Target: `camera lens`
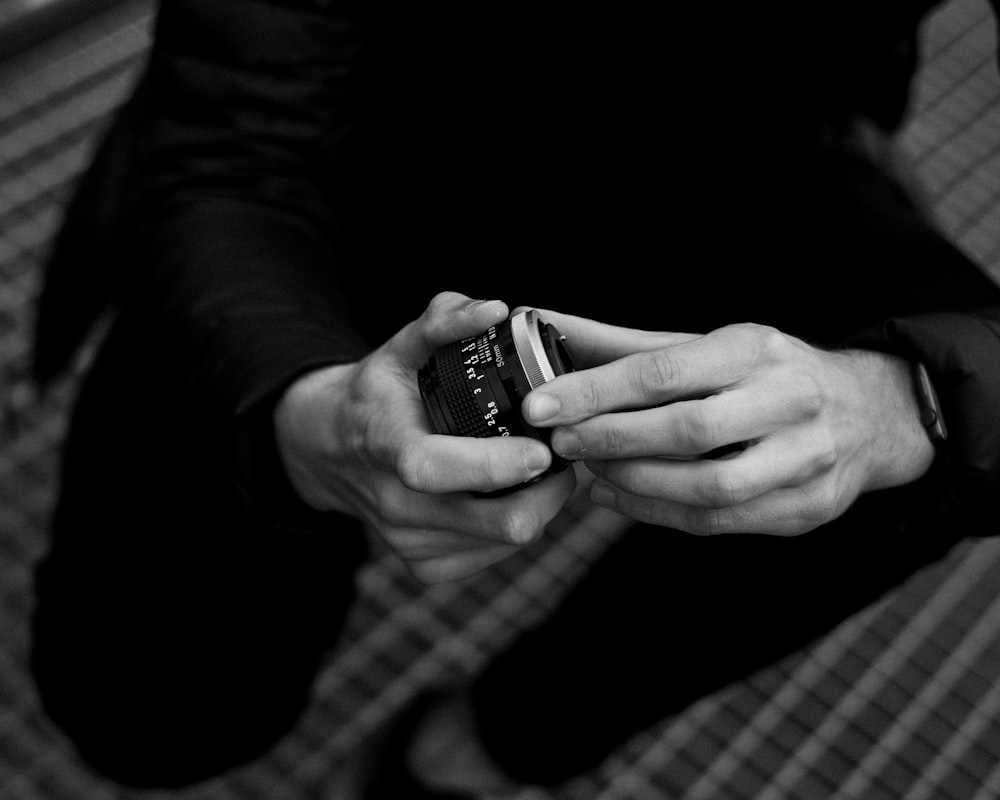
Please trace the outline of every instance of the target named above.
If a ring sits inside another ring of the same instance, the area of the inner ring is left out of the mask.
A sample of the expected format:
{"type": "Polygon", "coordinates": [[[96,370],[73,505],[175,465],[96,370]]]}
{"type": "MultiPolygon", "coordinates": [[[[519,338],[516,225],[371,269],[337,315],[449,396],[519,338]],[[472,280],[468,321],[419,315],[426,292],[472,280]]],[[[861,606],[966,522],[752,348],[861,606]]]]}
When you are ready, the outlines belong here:
{"type": "MultiPolygon", "coordinates": [[[[537,311],[532,309],[516,314],[482,334],[455,342],[438,349],[418,372],[419,390],[431,425],[437,433],[484,438],[492,436],[529,436],[548,443],[549,431],[528,425],[521,416],[521,402],[530,391],[561,374],[573,371],[573,364],[563,336],[551,325],[543,321],[537,311]]],[[[551,470],[564,468],[567,462],[554,458],[551,470]]]]}

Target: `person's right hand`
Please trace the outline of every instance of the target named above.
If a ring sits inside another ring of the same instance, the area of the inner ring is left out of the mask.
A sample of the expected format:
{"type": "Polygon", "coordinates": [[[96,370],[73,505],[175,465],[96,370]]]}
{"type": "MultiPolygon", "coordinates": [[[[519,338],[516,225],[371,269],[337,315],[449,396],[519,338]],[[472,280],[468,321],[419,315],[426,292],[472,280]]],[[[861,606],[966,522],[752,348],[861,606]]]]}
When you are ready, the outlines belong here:
{"type": "Polygon", "coordinates": [[[570,469],[501,497],[475,497],[469,491],[492,491],[521,483],[540,474],[551,465],[551,452],[543,443],[527,437],[468,438],[434,434],[426,418],[417,385],[417,371],[439,346],[480,333],[507,318],[508,307],[501,302],[473,301],[461,294],[447,292],[435,296],[421,317],[403,328],[384,345],[359,362],[322,368],[299,377],[284,393],[275,411],[275,435],[286,473],[300,497],[314,509],[347,512],[370,524],[405,562],[417,579],[429,583],[465,578],[502,559],[537,538],[574,491],[575,477],[570,469]]]}

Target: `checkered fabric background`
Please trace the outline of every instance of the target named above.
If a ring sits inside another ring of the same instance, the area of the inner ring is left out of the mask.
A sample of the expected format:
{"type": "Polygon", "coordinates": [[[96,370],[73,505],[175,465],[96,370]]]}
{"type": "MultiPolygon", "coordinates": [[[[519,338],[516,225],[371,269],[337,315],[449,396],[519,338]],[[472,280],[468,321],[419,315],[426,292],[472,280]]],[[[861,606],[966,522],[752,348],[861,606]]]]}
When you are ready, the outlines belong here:
{"type": "MultiPolygon", "coordinates": [[[[257,800],[318,800],[341,759],[425,684],[473,672],[550,606],[622,528],[617,517],[575,501],[538,545],[466,584],[419,589],[391,557],[377,555],[359,577],[361,596],[345,638],[318,679],[315,702],[294,733],[259,762],[193,789],[173,793],[125,791],[90,772],[41,712],[26,667],[31,569],[45,548],[44,524],[55,490],[56,454],[75,383],[72,375],[45,398],[36,398],[24,378],[32,308],[44,257],[67,196],[111,110],[123,99],[149,44],[149,0],[128,1],[14,58],[0,58],[0,800],[257,800]]],[[[891,595],[846,621],[818,643],[697,703],[683,714],[639,734],[594,771],[549,794],[529,793],[522,800],[989,800],[1000,797],[1000,538],[966,543],[891,595]]],[[[941,224],[988,272],[1000,280],[1000,84],[994,60],[994,27],[985,0],[953,0],[927,20],[914,117],[900,138],[941,224]]]]}

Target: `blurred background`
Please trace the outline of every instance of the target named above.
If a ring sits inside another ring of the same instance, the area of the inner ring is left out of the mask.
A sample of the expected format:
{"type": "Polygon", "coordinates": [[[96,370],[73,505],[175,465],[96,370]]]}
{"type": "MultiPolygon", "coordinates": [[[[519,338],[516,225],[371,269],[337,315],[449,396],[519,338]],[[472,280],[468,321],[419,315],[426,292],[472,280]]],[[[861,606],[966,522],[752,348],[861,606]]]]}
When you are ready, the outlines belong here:
{"type": "MultiPolygon", "coordinates": [[[[619,520],[607,513],[573,505],[537,546],[470,582],[426,590],[415,586],[395,560],[377,556],[360,576],[361,596],[346,638],[320,675],[313,707],[292,735],[259,762],[182,793],[125,791],[91,773],[42,713],[26,670],[31,570],[45,547],[44,524],[56,487],[56,456],[77,377],[70,375],[44,398],[36,397],[26,377],[32,313],[41,267],[67,198],[109,116],[128,91],[149,45],[151,4],[146,0],[0,0],[0,800],[45,800],[177,798],[207,800],[322,798],[340,759],[424,684],[473,672],[518,632],[540,616],[619,532],[619,520]]],[[[820,642],[694,705],[687,712],[640,734],[593,772],[552,793],[557,800],[751,800],[994,800],[1000,796],[1000,539],[970,542],[890,595],[847,621],[820,642]]],[[[996,69],[994,22],[985,0],[951,0],[925,22],[913,117],[900,137],[900,150],[912,163],[933,214],[948,234],[992,276],[1000,281],[1000,80],[996,69]]]]}

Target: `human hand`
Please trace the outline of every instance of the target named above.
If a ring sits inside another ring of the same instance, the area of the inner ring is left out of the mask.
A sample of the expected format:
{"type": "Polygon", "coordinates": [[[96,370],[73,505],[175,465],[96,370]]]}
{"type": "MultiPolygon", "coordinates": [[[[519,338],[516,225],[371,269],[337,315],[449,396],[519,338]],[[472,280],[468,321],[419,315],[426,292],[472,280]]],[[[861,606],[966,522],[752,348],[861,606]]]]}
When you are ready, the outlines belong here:
{"type": "Polygon", "coordinates": [[[570,469],[502,497],[474,497],[469,491],[487,492],[521,483],[542,473],[551,465],[551,451],[539,441],[524,437],[469,438],[432,434],[418,391],[416,373],[437,347],[479,333],[507,317],[507,306],[500,302],[481,302],[456,293],[441,293],[433,299],[424,313],[360,362],[321,368],[295,381],[283,395],[274,413],[275,432],[282,460],[293,487],[307,504],[319,510],[337,510],[352,514],[372,526],[420,580],[429,583],[465,578],[504,558],[535,539],[571,495],[576,482],[570,469]]]}
{"type": "Polygon", "coordinates": [[[552,448],[563,457],[581,459],[600,477],[591,486],[591,498],[632,518],[700,534],[747,532],[790,535],[806,532],[842,514],[862,492],[911,482],[924,473],[933,459],[933,446],[921,425],[908,362],[894,356],[867,351],[826,352],[772,328],[751,324],[730,325],[705,335],[638,332],[552,312],[542,312],[565,335],[577,365],[593,367],[563,375],[528,394],[523,408],[526,419],[537,427],[553,427],[552,448]]]}

